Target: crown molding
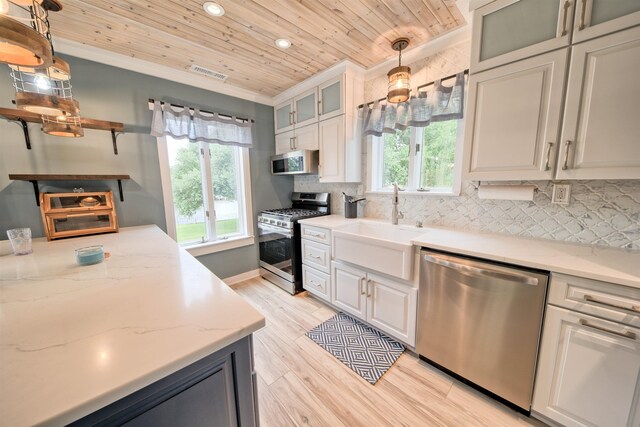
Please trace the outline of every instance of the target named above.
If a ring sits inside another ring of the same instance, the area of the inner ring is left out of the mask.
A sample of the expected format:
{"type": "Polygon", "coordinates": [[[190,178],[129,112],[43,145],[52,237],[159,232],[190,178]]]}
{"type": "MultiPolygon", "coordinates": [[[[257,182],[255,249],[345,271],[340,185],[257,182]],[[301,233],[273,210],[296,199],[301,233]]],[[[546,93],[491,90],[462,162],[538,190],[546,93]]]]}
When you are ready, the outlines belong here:
{"type": "Polygon", "coordinates": [[[279,94],[273,97],[273,105],[275,106],[301,93],[312,89],[317,86],[346,72],[351,72],[357,75],[364,75],[365,69],[347,60],[343,60],[328,68],[287,89],[279,94]]]}
{"type": "Polygon", "coordinates": [[[273,106],[273,97],[251,91],[225,83],[220,82],[189,72],[116,53],[81,43],[60,38],[55,38],[54,43],[57,52],[76,57],[160,78],[207,90],[266,105],[273,106]]]}

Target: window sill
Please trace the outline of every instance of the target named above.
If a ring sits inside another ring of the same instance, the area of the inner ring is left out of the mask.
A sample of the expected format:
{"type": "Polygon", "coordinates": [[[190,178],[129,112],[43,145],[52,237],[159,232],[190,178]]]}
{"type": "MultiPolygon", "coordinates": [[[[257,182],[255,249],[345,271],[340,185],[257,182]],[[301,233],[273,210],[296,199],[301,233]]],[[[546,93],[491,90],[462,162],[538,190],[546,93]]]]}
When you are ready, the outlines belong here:
{"type": "MultiPolygon", "coordinates": [[[[399,196],[459,196],[461,192],[457,191],[447,192],[437,191],[399,191],[399,196]]],[[[366,191],[365,194],[368,195],[392,195],[394,190],[377,190],[375,191],[366,191]]]]}
{"type": "Polygon", "coordinates": [[[255,240],[254,236],[240,236],[222,240],[192,245],[184,247],[192,256],[196,257],[209,254],[220,252],[254,244],[255,240]]]}

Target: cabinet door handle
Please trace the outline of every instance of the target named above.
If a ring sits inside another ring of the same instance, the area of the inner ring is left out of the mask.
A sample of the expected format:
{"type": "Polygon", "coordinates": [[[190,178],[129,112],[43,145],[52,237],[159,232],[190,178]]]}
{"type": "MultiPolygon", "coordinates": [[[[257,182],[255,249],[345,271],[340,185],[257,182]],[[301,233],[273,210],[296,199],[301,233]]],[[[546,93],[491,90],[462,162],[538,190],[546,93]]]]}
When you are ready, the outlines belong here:
{"type": "Polygon", "coordinates": [[[567,35],[567,26],[568,10],[570,6],[570,1],[568,0],[564,2],[563,9],[563,24],[562,29],[561,36],[563,36],[567,35]]]}
{"type": "Polygon", "coordinates": [[[289,138],[290,142],[290,149],[293,150],[293,137],[291,137],[289,138]]]}
{"type": "Polygon", "coordinates": [[[562,170],[566,170],[569,168],[568,164],[569,156],[570,146],[572,143],[572,141],[568,140],[566,142],[565,149],[565,153],[564,160],[562,168],[562,170]]]}
{"type": "Polygon", "coordinates": [[[585,301],[591,302],[613,308],[625,310],[634,312],[640,314],[640,306],[632,305],[634,306],[629,307],[625,307],[620,305],[614,304],[594,298],[593,296],[585,294],[583,297],[585,301]]]}
{"type": "Polygon", "coordinates": [[[321,114],[321,105],[322,101],[320,98],[318,101],[318,116],[322,115],[321,114]]]}
{"type": "Polygon", "coordinates": [[[294,136],[293,139],[293,149],[295,150],[297,147],[297,136],[294,136]]]}
{"type": "Polygon", "coordinates": [[[545,171],[548,171],[550,168],[550,160],[551,150],[553,146],[553,142],[549,142],[548,145],[546,154],[545,171]]]}
{"type": "Polygon", "coordinates": [[[314,254],[309,254],[310,257],[316,259],[320,260],[323,258],[319,256],[314,254]]]}
{"type": "Polygon", "coordinates": [[[308,231],[307,234],[308,235],[313,237],[317,237],[324,238],[324,235],[320,233],[317,233],[308,231]]]}
{"type": "Polygon", "coordinates": [[[292,113],[293,115],[293,124],[296,124],[297,122],[297,111],[294,110],[292,113]]]}
{"type": "Polygon", "coordinates": [[[289,125],[293,125],[294,124],[293,121],[293,111],[292,111],[290,112],[289,113],[289,125]]]}
{"type": "Polygon", "coordinates": [[[366,295],[367,293],[363,288],[363,282],[365,282],[366,278],[367,277],[363,277],[359,279],[360,294],[362,295],[366,295]]]}
{"type": "Polygon", "coordinates": [[[586,27],[585,22],[586,14],[586,10],[587,0],[582,0],[582,6],[581,10],[580,23],[578,29],[580,31],[585,29],[586,27]]]}
{"type": "Polygon", "coordinates": [[[370,285],[372,281],[371,279],[367,279],[366,284],[366,294],[367,298],[371,297],[370,290],[370,285]]]}
{"type": "Polygon", "coordinates": [[[595,325],[590,323],[584,319],[579,320],[580,325],[590,328],[609,333],[626,338],[635,340],[636,336],[635,332],[629,331],[621,332],[613,330],[603,327],[595,325]]]}

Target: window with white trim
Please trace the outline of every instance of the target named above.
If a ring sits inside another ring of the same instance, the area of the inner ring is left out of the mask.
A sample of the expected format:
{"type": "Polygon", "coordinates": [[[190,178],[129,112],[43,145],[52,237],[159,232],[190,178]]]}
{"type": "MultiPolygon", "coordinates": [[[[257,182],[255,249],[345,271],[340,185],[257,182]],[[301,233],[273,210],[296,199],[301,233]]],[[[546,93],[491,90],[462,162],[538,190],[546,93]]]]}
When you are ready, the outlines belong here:
{"type": "Polygon", "coordinates": [[[447,121],[435,122],[425,127],[410,127],[404,130],[398,130],[394,133],[384,133],[381,137],[371,137],[369,161],[370,168],[369,181],[369,191],[376,192],[390,191],[395,181],[402,190],[410,192],[426,192],[438,194],[460,194],[460,168],[463,125],[463,120],[449,120],[447,121]]]}
{"type": "Polygon", "coordinates": [[[249,159],[248,148],[201,142],[191,142],[187,139],[175,139],[169,136],[158,137],[158,143],[168,234],[180,244],[188,248],[211,246],[212,250],[198,253],[214,252],[219,249],[212,248],[217,244],[235,240],[251,238],[246,244],[253,244],[253,223],[251,210],[250,193],[249,159]]]}

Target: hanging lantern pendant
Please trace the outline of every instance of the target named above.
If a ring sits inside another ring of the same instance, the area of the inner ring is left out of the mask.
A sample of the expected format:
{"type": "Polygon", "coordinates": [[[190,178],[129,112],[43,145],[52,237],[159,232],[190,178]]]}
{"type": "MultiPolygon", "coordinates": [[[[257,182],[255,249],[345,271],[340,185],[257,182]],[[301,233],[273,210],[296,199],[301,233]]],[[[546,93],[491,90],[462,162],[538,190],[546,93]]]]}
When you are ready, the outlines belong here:
{"type": "Polygon", "coordinates": [[[402,50],[406,48],[409,44],[409,38],[399,38],[392,43],[392,48],[399,52],[399,59],[398,66],[392,69],[388,73],[388,93],[387,98],[388,102],[395,103],[405,102],[410,97],[410,80],[411,72],[410,67],[401,65],[401,58],[402,50]]]}

